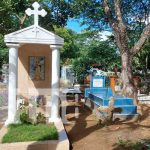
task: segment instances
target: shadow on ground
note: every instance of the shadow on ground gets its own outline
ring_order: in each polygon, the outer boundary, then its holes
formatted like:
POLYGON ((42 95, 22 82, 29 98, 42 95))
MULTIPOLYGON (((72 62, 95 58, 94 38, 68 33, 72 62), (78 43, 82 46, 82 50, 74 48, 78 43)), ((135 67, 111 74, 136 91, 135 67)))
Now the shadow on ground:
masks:
POLYGON ((108 149, 113 150, 125 150, 121 147, 120 147, 116 144, 118 141, 119 137, 126 139, 138 141, 141 138, 146 139, 144 138, 148 138, 150 139, 150 110, 150 106, 144 105, 139 109, 142 109, 142 115, 136 122, 130 121, 132 120, 122 121, 117 121, 113 124, 108 126, 103 126, 99 124, 97 119, 87 107, 83 107, 83 105, 76 102, 71 101, 67 101, 72 105, 67 106, 67 119, 72 123, 70 124, 66 124, 65 127, 70 141, 72 145, 71 149, 78 150, 83 149, 87 149, 100 150, 98 149, 104 150, 108 149), (79 110, 78 116, 77 118, 74 111, 79 110))

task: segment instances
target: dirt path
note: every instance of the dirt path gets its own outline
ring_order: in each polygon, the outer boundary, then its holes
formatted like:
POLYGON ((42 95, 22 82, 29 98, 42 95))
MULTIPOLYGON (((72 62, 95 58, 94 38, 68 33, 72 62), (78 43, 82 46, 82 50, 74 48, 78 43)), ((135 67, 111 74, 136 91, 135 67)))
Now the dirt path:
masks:
POLYGON ((7 116, 7 107, 5 105, 4 107, 0 107, 0 130, 4 124, 5 120, 6 122, 7 116))
POLYGON ((8 94, 7 85, 6 85, 1 82, 0 83, 0 129, 1 129, 5 122, 7 118, 8 109, 7 105, 8 107, 8 94))
POLYGON ((67 118, 69 122, 70 120, 70 124, 65 125, 66 130, 68 134, 69 139, 72 145, 71 149, 76 150, 117 150, 121 149, 117 147, 116 142, 118 142, 118 139, 129 139, 135 141, 139 140, 140 139, 150 139, 150 106, 146 106, 146 104, 143 108, 143 115, 140 121, 140 122, 135 123, 131 122, 123 122, 119 123, 119 122, 114 125, 107 126, 103 127, 99 125, 96 118, 87 107, 83 107, 83 106, 77 103, 70 101, 68 106, 67 109, 67 118), (79 117, 77 118, 76 119, 75 110, 79 110, 79 117))

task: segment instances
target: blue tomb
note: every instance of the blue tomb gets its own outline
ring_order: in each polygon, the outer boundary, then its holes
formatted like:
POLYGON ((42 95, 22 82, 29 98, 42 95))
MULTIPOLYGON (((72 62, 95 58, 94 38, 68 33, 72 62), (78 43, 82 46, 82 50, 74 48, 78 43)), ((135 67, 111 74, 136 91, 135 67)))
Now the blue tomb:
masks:
POLYGON ((86 101, 90 102, 93 107, 92 109, 95 109, 99 107, 100 106, 108 106, 110 97, 114 96, 113 97, 115 98, 114 107, 117 108, 121 108, 121 112, 117 112, 113 114, 113 117, 116 118, 125 119, 129 118, 131 119, 137 117, 138 117, 137 110, 137 106, 134 105, 134 100, 131 98, 114 94, 113 93, 111 88, 106 88, 105 85, 105 76, 96 76, 91 78, 90 88, 86 88, 85 91, 85 95, 86 101))

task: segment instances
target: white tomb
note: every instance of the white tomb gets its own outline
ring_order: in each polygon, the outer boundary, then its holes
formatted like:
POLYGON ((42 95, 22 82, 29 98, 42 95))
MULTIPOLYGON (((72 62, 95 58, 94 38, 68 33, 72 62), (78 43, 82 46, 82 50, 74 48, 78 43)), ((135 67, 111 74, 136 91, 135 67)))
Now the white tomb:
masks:
MULTIPOLYGON (((39 10, 40 6, 37 2, 34 2, 32 6, 33 6, 34 10, 31 10, 29 7, 26 11, 27 16, 34 15, 34 25, 9 34, 5 36, 5 40, 6 44, 9 48, 9 75, 8 92, 9 90, 8 97, 8 118, 5 124, 7 125, 11 123, 16 123, 17 104, 17 100, 18 90, 24 96, 28 97, 28 93, 29 89, 36 89, 40 88, 44 89, 45 88, 49 90, 51 97, 50 102, 51 100, 51 112, 49 120, 53 122, 59 119, 59 86, 60 64, 60 53, 59 49, 64 45, 64 39, 42 28, 38 24, 38 17, 40 14, 43 18, 47 14, 45 10, 39 10), (29 57, 39 57, 43 56, 45 60, 45 72, 43 80, 40 80, 40 76, 35 78, 37 79, 33 81, 29 75, 29 57)), ((39 72, 41 66, 34 72, 39 72)))

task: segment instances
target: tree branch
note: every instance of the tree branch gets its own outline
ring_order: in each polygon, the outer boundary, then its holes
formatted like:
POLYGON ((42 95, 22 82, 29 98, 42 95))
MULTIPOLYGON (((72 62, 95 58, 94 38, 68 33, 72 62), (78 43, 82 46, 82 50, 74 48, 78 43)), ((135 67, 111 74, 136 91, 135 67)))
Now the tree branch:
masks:
POLYGON ((117 19, 121 28, 122 31, 123 29, 126 30, 126 26, 123 21, 122 17, 121 8, 120 0, 114 0, 115 9, 115 13, 117 17, 117 19))
POLYGON ((116 25, 117 23, 114 18, 112 14, 111 10, 108 4, 108 0, 104 0, 103 4, 105 13, 108 18, 109 23, 111 24, 112 28, 116 30, 116 25))
POLYGON ((22 26, 23 26, 25 21, 27 17, 26 13, 21 19, 20 22, 20 28, 22 28, 22 26))
POLYGON ((27 17, 27 15, 25 13, 24 16, 22 18, 18 16, 20 15, 16 14, 15 14, 18 19, 19 19, 20 23, 20 30, 22 28, 27 17))
POLYGON ((116 41, 119 48, 121 52, 122 53, 130 49, 128 47, 127 32, 127 27, 123 20, 122 16, 121 7, 121 3, 120 1, 122 0, 114 0, 115 14, 117 18, 118 26, 117 25, 118 30, 117 28, 115 35, 116 37, 116 41))
POLYGON ((20 22, 21 20, 21 18, 19 17, 20 16, 15 13, 15 15, 19 20, 20 22))
POLYGON ((116 15, 119 22, 123 22, 122 17, 120 6, 120 0, 114 0, 115 10, 116 15))
POLYGON ((150 35, 150 24, 146 26, 141 35, 138 41, 139 42, 134 43, 136 44, 130 49, 132 50, 130 50, 132 55, 134 55, 138 53, 143 46, 146 40, 150 35))

